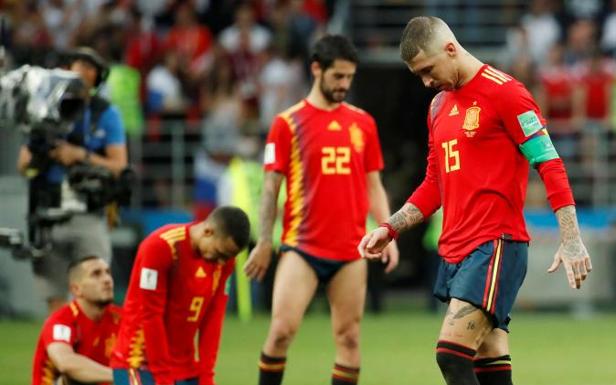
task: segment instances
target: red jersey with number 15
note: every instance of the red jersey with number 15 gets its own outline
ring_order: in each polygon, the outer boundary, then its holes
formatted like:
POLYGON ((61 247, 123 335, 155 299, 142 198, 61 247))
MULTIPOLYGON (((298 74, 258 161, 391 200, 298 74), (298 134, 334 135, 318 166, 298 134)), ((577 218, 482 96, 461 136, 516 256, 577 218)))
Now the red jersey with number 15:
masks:
POLYGON ((356 248, 364 233, 369 206, 367 187, 367 173, 382 170, 383 162, 376 126, 373 118, 365 111, 345 103, 330 111, 320 109, 304 100, 277 116, 272 125, 265 149, 265 170, 282 173, 286 177, 287 197, 284 213, 282 243, 302 250, 316 257, 344 261, 360 258, 356 248))
POLYGON ((501 237, 519 241, 529 241, 523 213, 529 169, 529 163, 518 146, 545 128, 546 123, 531 95, 522 84, 510 76, 485 64, 472 80, 459 89, 440 93, 434 98, 428 114, 429 140, 428 166, 424 181, 408 200, 420 209, 426 218, 442 204, 444 212, 443 230, 439 243, 439 252, 449 263, 457 263, 483 242, 501 237))
POLYGON ((119 332, 117 344, 112 355, 111 368, 141 368, 151 371, 157 384, 170 384, 178 380, 198 378, 200 385, 213 385, 214 370, 227 299, 225 283, 234 268, 234 258, 223 264, 207 261, 192 248, 189 233, 190 225, 167 225, 150 234, 140 245, 132 271, 124 306, 124 318, 119 332), (195 339, 198 334, 198 342, 198 354, 195 354, 195 339))

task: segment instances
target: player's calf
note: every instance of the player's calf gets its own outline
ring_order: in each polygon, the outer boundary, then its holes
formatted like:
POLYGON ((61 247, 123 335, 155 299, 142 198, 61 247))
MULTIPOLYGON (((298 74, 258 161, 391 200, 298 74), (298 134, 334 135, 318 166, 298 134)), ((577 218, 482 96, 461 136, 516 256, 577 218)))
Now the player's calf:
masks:
POLYGON ((513 385, 512 379, 511 358, 509 355, 503 355, 498 357, 478 359, 474 361, 474 370, 480 385, 513 385))
POLYGON ((439 340, 437 345, 436 354, 436 359, 447 385, 480 385, 474 372, 473 359, 476 353, 475 350, 464 346, 443 340, 439 340))
POLYGON ((286 364, 286 357, 273 357, 266 354, 261 352, 261 354, 259 365, 259 385, 280 385, 282 381, 286 364))
POLYGON ((339 364, 335 364, 333 369, 332 376, 332 385, 356 385, 358 382, 360 368, 353 368, 345 366, 339 364))

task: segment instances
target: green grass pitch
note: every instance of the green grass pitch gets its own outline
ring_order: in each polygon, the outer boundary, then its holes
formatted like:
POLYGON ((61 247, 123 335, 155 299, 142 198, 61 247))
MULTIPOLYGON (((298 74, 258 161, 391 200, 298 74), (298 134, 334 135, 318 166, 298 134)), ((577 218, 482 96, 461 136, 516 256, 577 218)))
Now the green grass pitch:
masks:
MULTIPOLYGON (((588 320, 573 319, 567 314, 542 314, 525 313, 516 315, 512 323, 511 346, 514 382, 521 385, 616 385, 616 315, 600 315, 588 320)), ((377 316, 368 315, 364 321, 362 331, 363 360, 360 379, 361 385, 387 385, 406 384, 439 385, 443 384, 434 359, 434 347, 442 316, 415 312, 407 313, 396 312, 377 316)), ((330 325, 328 316, 317 312, 309 315, 305 320, 289 353, 284 385, 328 385, 333 359, 330 325)), ((268 327, 268 317, 260 316, 248 323, 243 323, 233 317, 227 319, 225 326, 217 371, 217 385, 245 385, 256 384, 258 355, 268 327)), ((31 362, 40 322, 0 321, 0 385, 29 385, 31 362)))

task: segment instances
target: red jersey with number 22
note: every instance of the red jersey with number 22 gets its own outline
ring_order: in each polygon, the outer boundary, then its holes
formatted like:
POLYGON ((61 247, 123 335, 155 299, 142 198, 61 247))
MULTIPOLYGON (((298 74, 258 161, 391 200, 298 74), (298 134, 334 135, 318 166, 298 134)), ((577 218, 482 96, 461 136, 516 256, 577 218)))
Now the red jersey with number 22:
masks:
POLYGON ((531 95, 522 84, 510 76, 485 64, 472 80, 459 89, 438 93, 431 104, 428 116, 429 138, 428 166, 425 179, 408 201, 418 207, 426 218, 442 205, 444 212, 443 230, 439 243, 439 252, 449 263, 457 263, 483 242, 501 237, 519 241, 529 241, 523 214, 523 210, 529 170, 529 163, 518 147, 536 132, 545 127, 546 123, 531 95))
POLYGON ((364 233, 369 206, 367 187, 367 173, 382 170, 383 162, 375 121, 367 112, 343 102, 336 109, 329 111, 320 109, 304 100, 277 116, 272 125, 266 145, 264 158, 265 170, 282 173, 286 176, 287 196, 284 213, 282 243, 297 248, 316 257, 344 261, 356 260, 360 257, 356 248, 364 233))

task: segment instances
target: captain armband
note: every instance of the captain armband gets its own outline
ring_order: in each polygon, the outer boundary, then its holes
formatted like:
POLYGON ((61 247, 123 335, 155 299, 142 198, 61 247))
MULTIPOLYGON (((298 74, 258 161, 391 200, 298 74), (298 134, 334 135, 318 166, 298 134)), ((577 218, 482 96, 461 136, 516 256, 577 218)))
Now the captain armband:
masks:
POLYGON ((519 146, 520 150, 527 159, 533 168, 534 167, 541 163, 554 159, 558 159, 559 156, 546 130, 544 129, 535 134, 528 140, 519 146))

